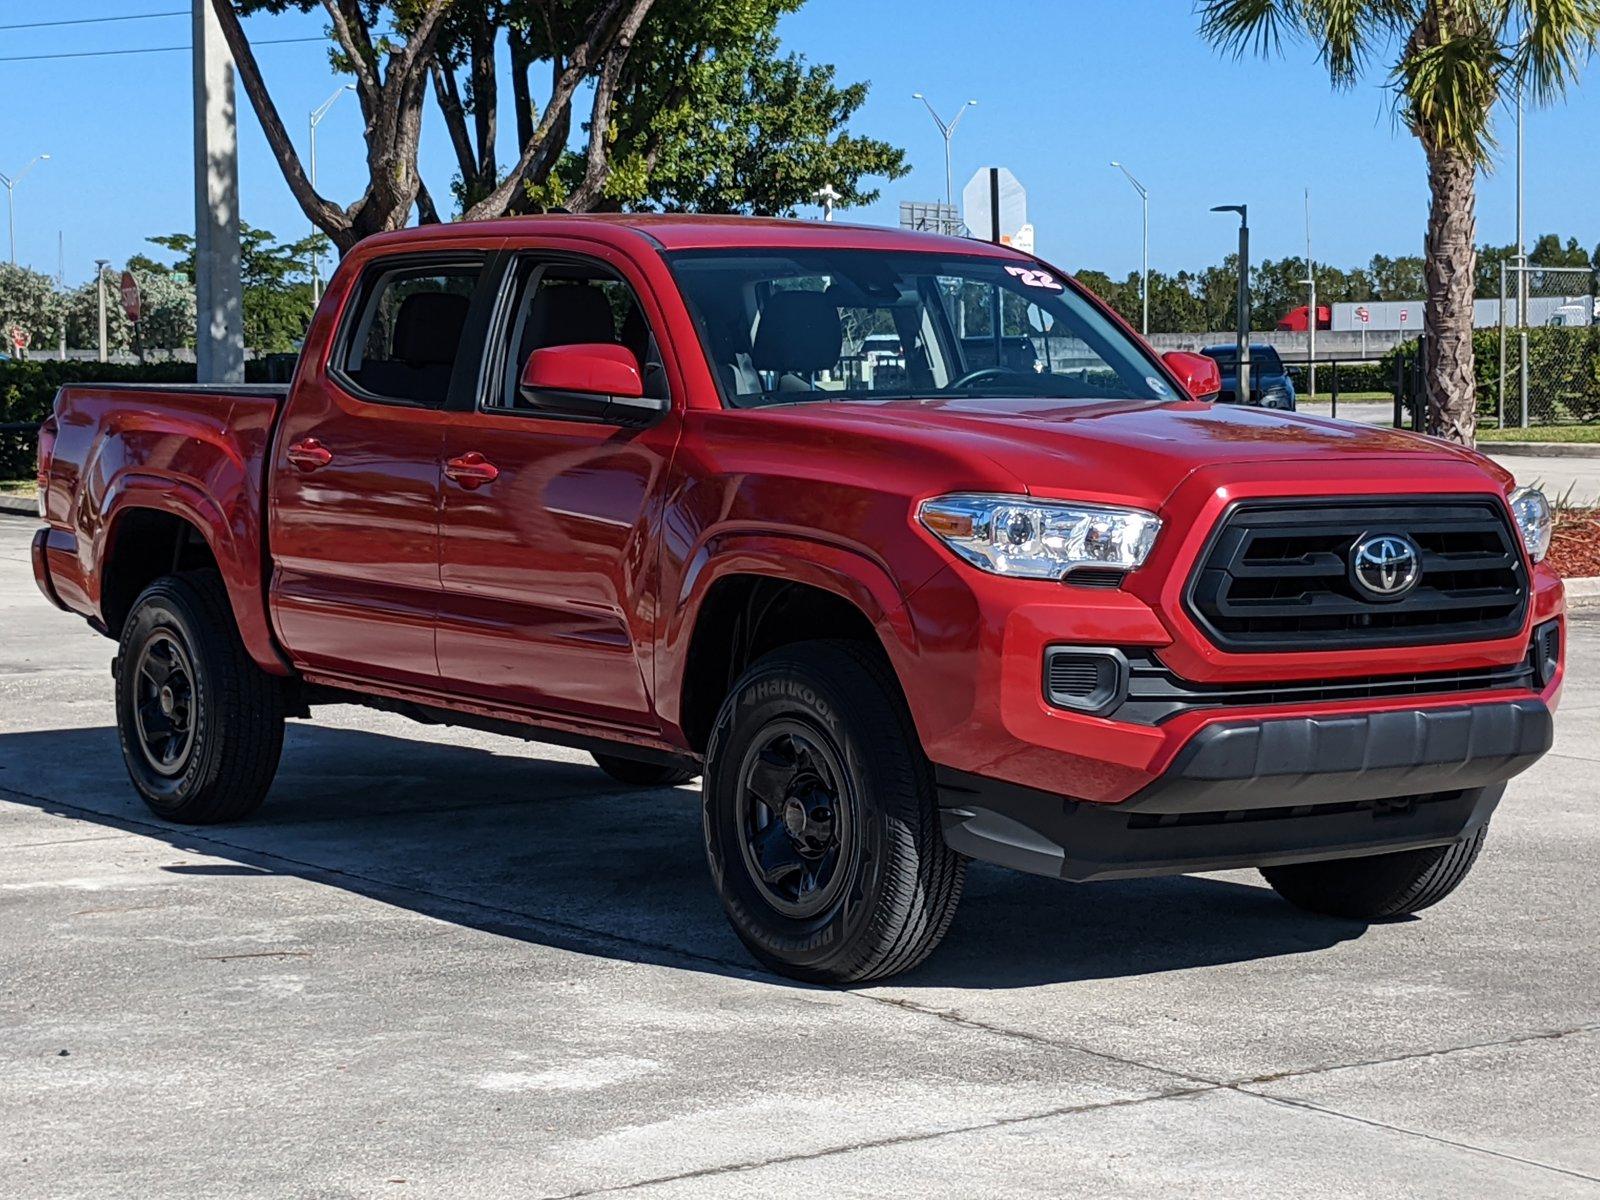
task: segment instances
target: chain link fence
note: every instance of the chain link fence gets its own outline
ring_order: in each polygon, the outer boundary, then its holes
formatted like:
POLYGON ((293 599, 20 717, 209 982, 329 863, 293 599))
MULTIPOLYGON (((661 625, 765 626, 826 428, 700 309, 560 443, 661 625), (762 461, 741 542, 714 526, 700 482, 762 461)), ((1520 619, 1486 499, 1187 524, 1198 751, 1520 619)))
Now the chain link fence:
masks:
POLYGON ((1502 426, 1530 426, 1600 421, 1600 303, 1600 276, 1589 267, 1564 268, 1510 263, 1502 265, 1496 404, 1496 413, 1502 426))

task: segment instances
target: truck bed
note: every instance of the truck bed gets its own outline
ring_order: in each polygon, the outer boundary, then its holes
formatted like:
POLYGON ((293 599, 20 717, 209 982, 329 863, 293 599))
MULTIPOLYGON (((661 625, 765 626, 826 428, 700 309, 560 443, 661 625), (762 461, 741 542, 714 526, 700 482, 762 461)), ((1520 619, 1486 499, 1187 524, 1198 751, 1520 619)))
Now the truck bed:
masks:
POLYGON ((42 552, 57 602, 101 625, 115 623, 105 609, 126 599, 108 591, 98 569, 132 512, 157 513, 183 519, 205 535, 227 585, 248 649, 264 665, 277 663, 265 611, 264 484, 274 428, 289 392, 286 385, 87 384, 62 387, 40 436, 44 515, 48 528, 42 552))

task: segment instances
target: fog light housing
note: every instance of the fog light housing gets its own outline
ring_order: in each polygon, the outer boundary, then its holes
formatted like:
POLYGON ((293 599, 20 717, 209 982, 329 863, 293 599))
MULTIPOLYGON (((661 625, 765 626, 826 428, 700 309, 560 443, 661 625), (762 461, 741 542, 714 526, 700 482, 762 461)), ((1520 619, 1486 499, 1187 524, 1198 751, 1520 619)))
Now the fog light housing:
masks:
POLYGON ((1101 716, 1119 706, 1127 696, 1128 666, 1126 657, 1116 648, 1048 647, 1044 655, 1043 686, 1045 699, 1051 706, 1101 716))
POLYGON ((1561 656, 1561 623, 1558 618, 1541 624, 1534 630, 1532 642, 1533 664, 1538 685, 1542 690, 1553 680, 1560 664, 1561 656))

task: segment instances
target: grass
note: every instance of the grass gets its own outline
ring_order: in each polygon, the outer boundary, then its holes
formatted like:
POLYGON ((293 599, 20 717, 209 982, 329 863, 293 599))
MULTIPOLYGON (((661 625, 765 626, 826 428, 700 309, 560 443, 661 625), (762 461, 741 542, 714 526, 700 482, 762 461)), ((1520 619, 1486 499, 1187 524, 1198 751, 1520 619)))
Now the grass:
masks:
POLYGON ((1481 442, 1509 442, 1600 443, 1600 424, 1533 426, 1525 429, 1517 427, 1498 429, 1481 424, 1477 428, 1477 439, 1481 442))
MULTIPOLYGON (((1341 390, 1339 397, 1341 405, 1348 403, 1364 403, 1383 402, 1392 404, 1393 394, 1388 391, 1349 391, 1341 390)), ((1322 385, 1314 396, 1302 391, 1298 393, 1298 399, 1302 403, 1326 406, 1331 402, 1331 393, 1322 385)))
POLYGON ((0 480, 0 494, 26 496, 31 497, 36 495, 36 485, 35 480, 31 479, 5 480, 0 480))

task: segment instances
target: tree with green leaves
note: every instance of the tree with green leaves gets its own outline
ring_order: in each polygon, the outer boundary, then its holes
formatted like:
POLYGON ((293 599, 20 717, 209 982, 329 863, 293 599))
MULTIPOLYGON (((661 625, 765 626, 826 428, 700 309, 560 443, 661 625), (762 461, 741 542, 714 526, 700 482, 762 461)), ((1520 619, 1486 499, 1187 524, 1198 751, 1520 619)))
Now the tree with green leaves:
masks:
MULTIPOLYGON (((309 264, 312 252, 327 253, 327 239, 318 233, 284 244, 271 233, 242 222, 240 230, 244 344, 260 353, 293 351, 303 338, 313 311, 309 264)), ((187 233, 177 233, 146 239, 178 256, 172 265, 163 265, 138 255, 129 263, 129 269, 176 273, 194 279, 194 237, 187 233)))
MULTIPOLYGON (((418 173, 418 149, 429 84, 441 85, 440 63, 454 63, 462 53, 479 55, 476 72, 492 74, 494 35, 502 25, 518 30, 512 49, 519 76, 514 82, 519 113, 519 151, 515 164, 467 206, 465 217, 475 219, 503 214, 546 178, 566 148, 575 96, 586 80, 594 83, 594 109, 602 118, 592 123, 588 153, 592 173, 603 178, 608 161, 609 115, 617 81, 641 25, 656 0, 215 0, 211 0, 245 91, 293 195, 313 224, 327 234, 341 254, 369 234, 402 227, 416 208, 425 219, 437 219, 436 206, 418 173), (319 194, 312 186, 245 33, 241 17, 256 13, 309 12, 317 7, 327 12, 333 45, 330 60, 335 71, 351 76, 364 121, 368 183, 357 201, 344 207, 319 194), (551 80, 542 114, 535 119, 529 73, 540 60, 549 64, 551 80)), ((478 162, 493 163, 493 104, 483 83, 474 120, 487 135, 474 151, 478 162)))
POLYGON ((1202 34, 1215 45, 1236 52, 1278 53, 1285 37, 1296 37, 1315 46, 1336 87, 1353 87, 1371 61, 1382 55, 1390 59, 1388 76, 1400 118, 1421 143, 1428 164, 1430 203, 1425 249, 1424 386, 1433 422, 1447 437, 1471 445, 1475 439, 1473 338, 1475 174, 1491 160, 1493 108, 1506 93, 1525 89, 1537 105, 1552 102, 1576 80, 1581 64, 1600 43, 1600 3, 1595 0, 1198 0, 1202 34))
POLYGON ((30 336, 35 347, 55 346, 59 338, 63 309, 61 298, 51 277, 27 268, 0 262, 0 353, 11 355, 16 353, 10 341, 9 331, 15 326, 25 330, 30 336))

